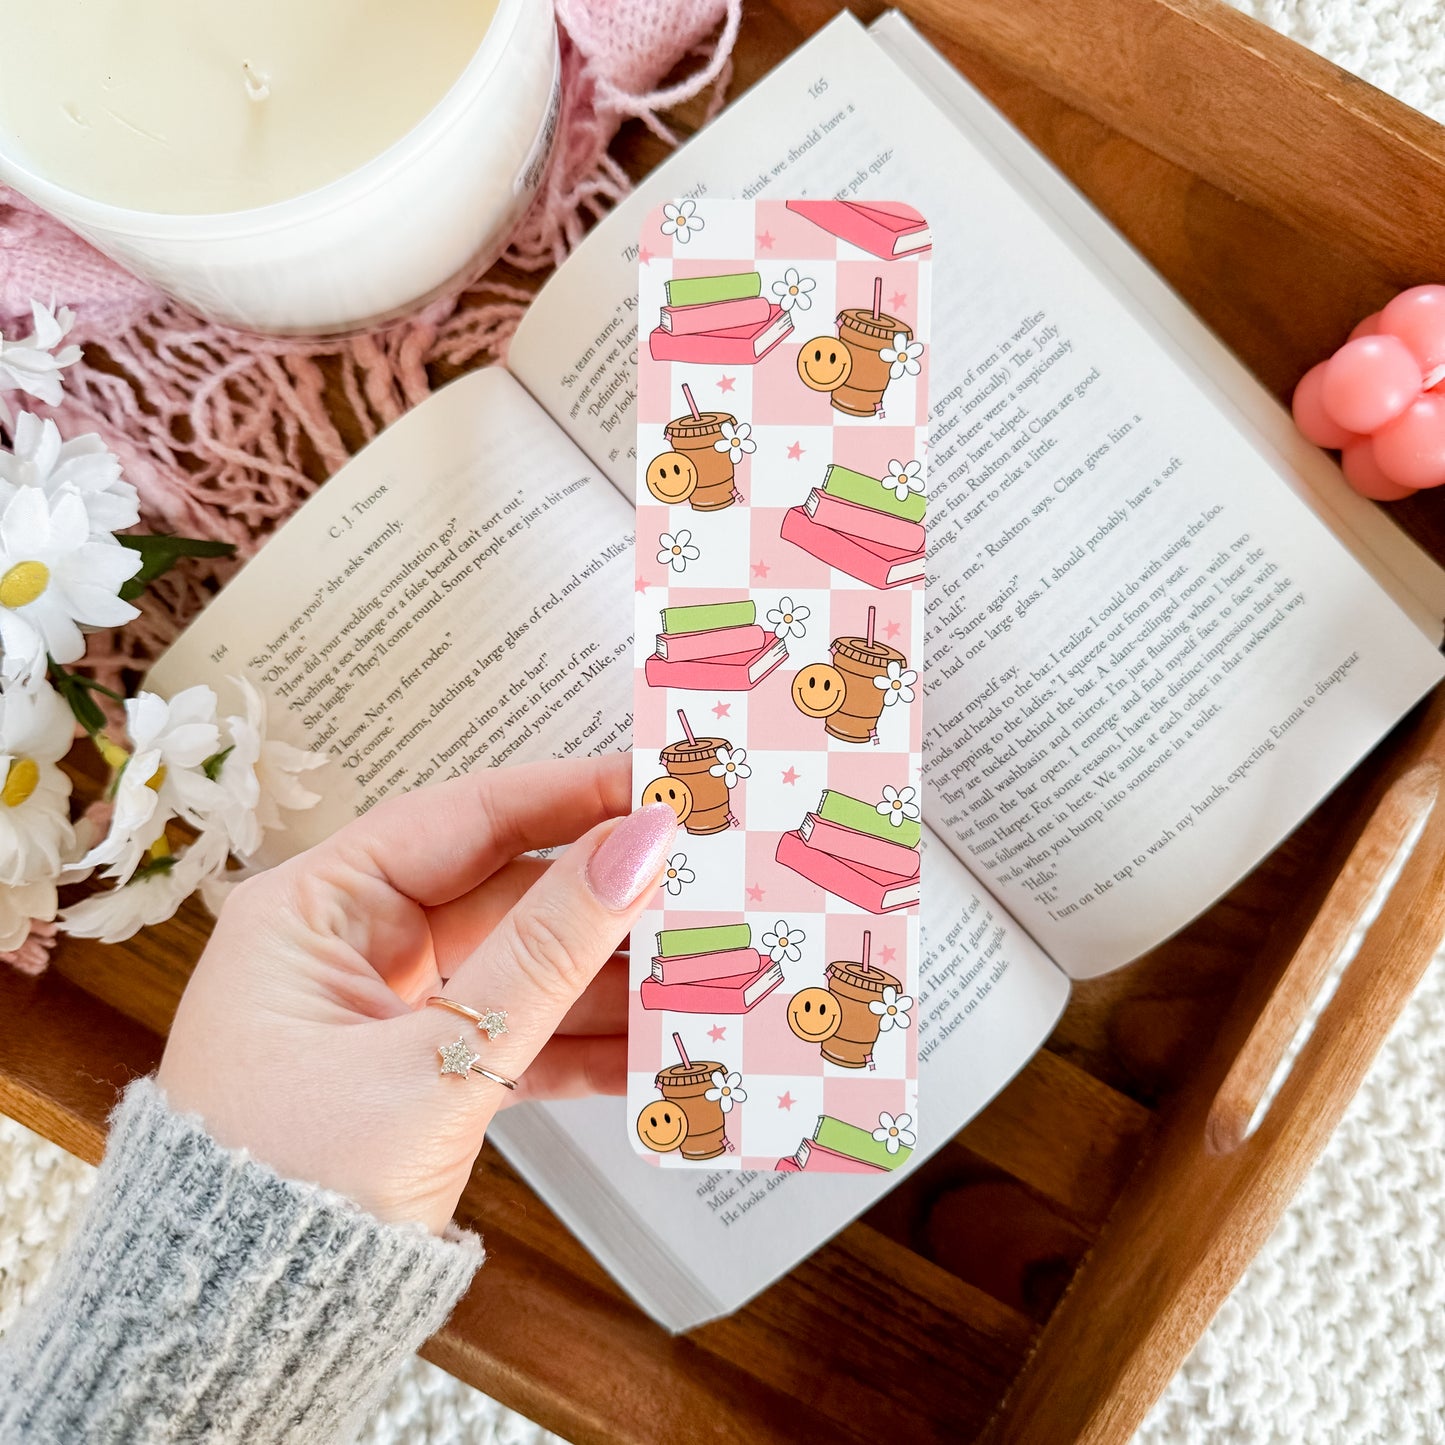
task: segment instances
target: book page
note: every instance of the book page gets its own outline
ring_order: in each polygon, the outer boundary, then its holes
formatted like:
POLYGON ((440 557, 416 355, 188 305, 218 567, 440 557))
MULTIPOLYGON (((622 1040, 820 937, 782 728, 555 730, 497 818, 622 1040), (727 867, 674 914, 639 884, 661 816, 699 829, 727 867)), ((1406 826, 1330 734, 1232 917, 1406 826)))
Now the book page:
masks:
MULTIPOLYGON (((588 408, 569 416, 567 375, 538 339, 550 330, 554 298, 585 332, 614 319, 618 346, 631 346, 624 323, 638 210, 665 195, 769 193, 911 198, 930 218, 942 263, 935 274, 935 394, 930 456, 929 821, 1054 958, 1081 977, 1123 964, 1183 926, 1272 848, 1441 676, 1438 603, 1393 580, 1393 596, 1332 536, 1330 511, 1307 504, 1285 453, 1262 442, 1221 399, 1066 240, 1059 223, 850 19, 841 17, 646 182, 552 280, 512 361, 526 385, 592 448, 588 408)), ((799 496, 817 484, 800 431, 799 496)), ((625 431, 625 411, 605 436, 625 431)))
POLYGON ((492 367, 457 380, 381 434, 310 499, 154 666, 147 685, 166 695, 203 681, 216 689, 224 707, 236 703, 226 675, 243 671, 263 691, 275 733, 331 755, 331 766, 311 776, 324 801, 268 837, 267 864, 314 844, 391 792, 522 757, 582 755, 625 748, 630 740, 632 511, 506 372, 492 367))
MULTIPOLYGON (((1068 981, 933 836, 925 832, 923 915, 925 946, 917 1008, 921 1093, 928 1107, 914 1154, 900 1170, 878 1175, 711 1171, 649 1168, 630 1148, 625 1100, 606 1099, 523 1106, 500 1114, 489 1132, 493 1141, 637 1301, 663 1324, 680 1331, 737 1308, 848 1223, 951 1137, 996 1094, 1042 1044, 1067 1003, 1068 981)), ((793 1121, 799 1141, 811 1135, 818 1113, 803 1100, 754 1090, 745 1108, 761 1107, 793 1121)))

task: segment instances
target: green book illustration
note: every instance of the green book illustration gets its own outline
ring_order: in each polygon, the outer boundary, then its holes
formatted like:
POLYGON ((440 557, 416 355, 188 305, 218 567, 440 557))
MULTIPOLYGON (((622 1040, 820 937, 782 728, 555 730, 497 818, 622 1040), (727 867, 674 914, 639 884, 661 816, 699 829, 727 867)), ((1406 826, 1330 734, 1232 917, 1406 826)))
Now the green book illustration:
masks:
POLYGON ((909 1147, 900 1145, 895 1153, 889 1153, 885 1144, 874 1139, 870 1131, 830 1116, 821 1115, 813 1136, 814 1143, 851 1158, 888 1170, 897 1169, 907 1161, 913 1151, 909 1147))
POLYGON ((664 930, 657 932, 658 957, 669 958, 751 947, 751 928, 747 923, 717 926, 664 930))
POLYGON ((668 306, 691 305, 757 297, 761 295, 761 273, 751 272, 703 277, 671 279, 664 284, 668 306))
POLYGON ((757 612, 755 603, 751 601, 668 607, 661 609, 662 632, 671 635, 693 633, 734 626, 750 626, 756 623, 757 612))
POLYGON ((877 479, 833 463, 827 470, 822 490, 827 494, 841 500, 871 508, 913 522, 923 522, 926 510, 926 498, 920 493, 909 493, 901 502, 893 490, 885 486, 877 479))
POLYGON ((837 791, 829 789, 824 791, 817 812, 824 820, 863 832, 908 848, 918 848, 921 836, 921 825, 919 821, 907 819, 896 825, 877 812, 876 805, 859 800, 837 791))

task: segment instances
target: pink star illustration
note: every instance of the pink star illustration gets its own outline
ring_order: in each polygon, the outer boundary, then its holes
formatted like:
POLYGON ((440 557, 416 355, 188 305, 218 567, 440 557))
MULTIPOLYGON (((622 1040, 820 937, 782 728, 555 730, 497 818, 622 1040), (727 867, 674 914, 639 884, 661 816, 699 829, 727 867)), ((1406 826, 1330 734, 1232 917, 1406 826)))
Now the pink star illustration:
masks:
POLYGON ((718 386, 721 393, 728 393, 734 391, 735 379, 736 378, 724 375, 719 378, 718 386))
POLYGON ((890 298, 889 303, 890 309, 895 315, 899 312, 903 306, 907 303, 908 297, 906 293, 894 292, 890 298))
POLYGON ((730 704, 720 701, 718 701, 711 710, 719 720, 730 716, 730 704))
POLYGON ((757 242, 760 250, 772 250, 775 243, 775 239, 770 232, 765 231, 757 236, 757 242))
POLYGON ((880 952, 880 962, 885 966, 891 964, 896 957, 896 950, 890 946, 884 946, 880 952))
POLYGON ((791 766, 782 773, 782 782, 787 785, 792 785, 796 784, 799 775, 794 767, 791 766))
POLYGON ((708 1037, 714 1042, 721 1042, 724 1038, 726 1031, 725 1026, 715 1025, 708 1030, 708 1037))
POLYGON ((750 901, 760 903, 763 899, 765 891, 761 886, 755 884, 747 887, 745 891, 750 901))
POLYGON ((885 636, 890 640, 898 636, 901 631, 901 624, 895 621, 889 621, 884 628, 885 636))
POLYGON ((645 246, 639 248, 638 258, 640 263, 645 265, 649 263, 654 254, 645 246))
POLYGON ((795 1101, 789 1091, 778 1097, 778 1108, 784 1110, 790 1111, 795 1101))
POLYGON ((634 591, 639 594, 645 592, 650 584, 639 574, 635 580, 634 591))
POLYGON ((769 574, 770 568, 769 564, 763 561, 752 564, 752 572, 755 578, 766 579, 769 574))
POLYGON ((804 453, 804 450, 798 441, 794 441, 787 449, 787 455, 790 460, 799 460, 804 453))

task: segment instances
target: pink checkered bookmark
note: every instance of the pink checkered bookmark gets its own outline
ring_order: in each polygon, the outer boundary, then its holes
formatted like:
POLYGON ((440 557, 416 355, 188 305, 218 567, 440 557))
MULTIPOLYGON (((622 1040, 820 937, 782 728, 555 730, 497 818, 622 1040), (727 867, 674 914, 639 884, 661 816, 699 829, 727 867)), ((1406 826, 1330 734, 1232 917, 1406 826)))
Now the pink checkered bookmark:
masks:
POLYGON ((678 200, 652 212, 640 236, 634 780, 639 802, 667 802, 684 826, 658 899, 633 934, 629 1026, 629 1118, 637 1151, 659 1166, 876 1173, 900 1168, 916 1147, 923 640, 931 243, 926 220, 910 206, 890 201, 678 200))

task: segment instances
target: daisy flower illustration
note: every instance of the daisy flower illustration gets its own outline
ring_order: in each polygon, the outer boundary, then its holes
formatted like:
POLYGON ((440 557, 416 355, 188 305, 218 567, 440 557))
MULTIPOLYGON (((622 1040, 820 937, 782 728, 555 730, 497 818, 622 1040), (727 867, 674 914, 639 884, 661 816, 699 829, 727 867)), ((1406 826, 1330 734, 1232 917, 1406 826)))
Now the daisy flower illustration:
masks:
POLYGON ((686 244, 694 234, 706 228, 704 220, 697 212, 696 202, 690 198, 675 202, 664 204, 664 218, 660 228, 664 236, 674 236, 679 244, 686 244))
POLYGON ((668 894, 676 896, 681 893, 684 886, 695 881, 695 872, 687 866, 687 854, 679 853, 669 858, 663 879, 663 885, 668 894))
POLYGON ((785 920, 778 919, 774 929, 763 933, 762 940, 764 948, 768 950, 771 961, 777 964, 784 961, 797 962, 801 957, 801 950, 799 946, 805 939, 806 935, 801 928, 790 928, 785 920))
POLYGON ((741 748, 730 749, 726 747, 719 747, 715 754, 717 761, 708 768, 710 776, 722 778, 729 791, 734 787, 739 779, 747 779, 751 774, 751 768, 746 761, 746 750, 741 748))
POLYGON ((907 786, 900 790, 886 784, 882 790, 883 798, 876 806, 877 813, 887 819, 892 826, 897 827, 901 826, 904 820, 918 820, 921 816, 921 808, 918 802, 918 793, 915 787, 907 786))
POLYGON ((888 662, 886 674, 873 677, 873 685, 884 692, 884 706, 891 706, 901 703, 910 703, 914 701, 913 687, 917 680, 917 671, 903 667, 897 660, 888 662))
POLYGON ((921 368, 918 360, 924 349, 921 343, 908 341, 906 333, 895 333, 892 347, 882 348, 879 353, 880 358, 890 366, 890 379, 898 379, 906 374, 913 375, 919 374, 921 368))
POLYGON ((868 1005, 870 1012, 879 1016, 879 1025, 880 1033, 896 1028, 905 1030, 910 1022, 909 1012, 914 1002, 913 997, 901 993, 891 985, 884 988, 881 1000, 873 1000, 868 1005))
POLYGON ((810 309, 812 302, 811 294, 816 284, 812 278, 803 276, 793 266, 786 269, 783 280, 773 282, 771 288, 779 306, 786 312, 796 309, 802 311, 810 309))
POLYGON ((736 466, 745 454, 752 454, 756 449, 756 443, 751 438, 751 426, 747 423, 726 421, 721 424, 721 438, 714 443, 714 450, 728 454, 731 463, 736 466))
POLYGON ((680 529, 675 533, 662 533, 659 538, 657 561, 680 573, 685 571, 689 562, 697 560, 700 556, 699 548, 692 543, 692 532, 687 529, 680 529))
POLYGON ((880 484, 886 489, 892 490, 898 500, 903 501, 912 493, 923 493, 925 485, 922 473, 922 464, 917 460, 911 460, 905 464, 895 460, 889 460, 887 477, 880 484))
POLYGON ((727 1073, 720 1069, 714 1071, 711 1076, 712 1087, 706 1091, 704 1097, 708 1100, 718 1103, 723 1113, 730 1112, 735 1103, 746 1102, 747 1094, 743 1087, 741 1075, 736 1071, 727 1073))
POLYGON ((894 1116, 886 1112, 879 1112, 879 1126, 872 1131, 872 1139, 883 1144, 889 1154, 896 1154, 901 1146, 911 1148, 916 1144, 916 1136, 911 1127, 913 1121, 911 1115, 905 1113, 894 1116))
POLYGON ((776 636, 782 638, 792 637, 801 639, 806 633, 805 621, 811 616, 811 609, 805 605, 795 603, 791 596, 784 596, 779 598, 777 605, 766 612, 766 621, 772 626, 776 636))

